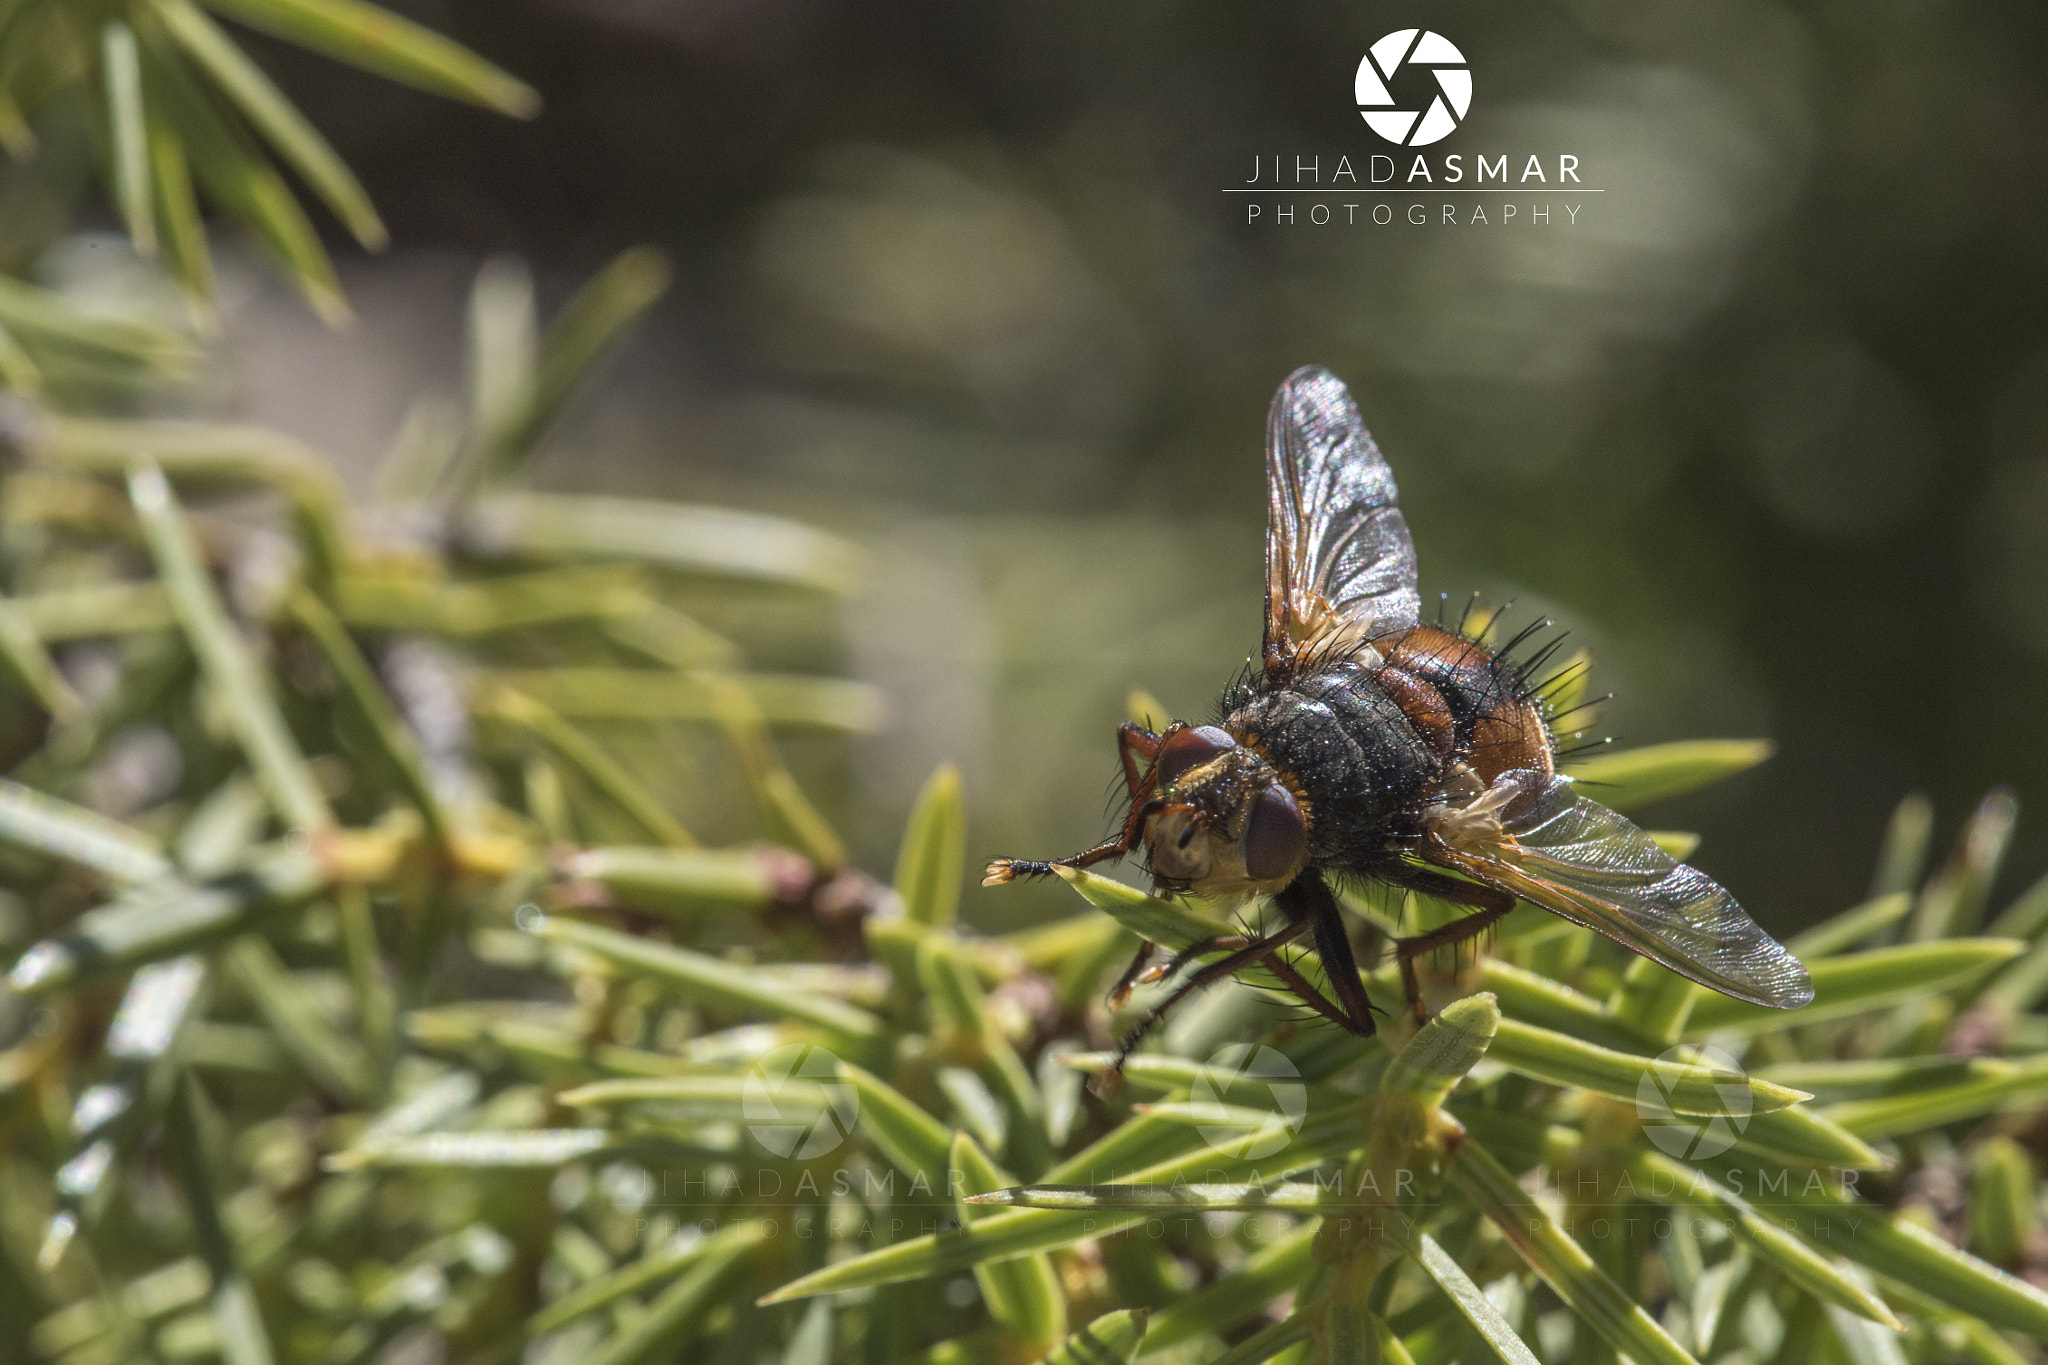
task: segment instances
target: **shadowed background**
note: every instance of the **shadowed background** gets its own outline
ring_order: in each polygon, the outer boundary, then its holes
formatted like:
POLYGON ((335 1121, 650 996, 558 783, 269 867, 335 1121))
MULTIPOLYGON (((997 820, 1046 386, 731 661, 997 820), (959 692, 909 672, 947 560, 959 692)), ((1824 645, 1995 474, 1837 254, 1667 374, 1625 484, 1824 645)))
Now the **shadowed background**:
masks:
MULTIPOLYGON (((532 81, 548 109, 526 125, 408 92, 256 38, 250 44, 363 178, 399 245, 373 260, 332 238, 359 321, 330 334, 256 264, 234 267, 223 297, 231 348, 211 401, 314 441, 363 484, 421 388, 458 389, 462 301, 479 260, 508 251, 534 263, 545 310, 624 245, 656 242, 676 260, 679 285, 569 421, 535 476, 543 487, 717 500, 814 518, 867 548, 833 657, 778 656, 773 617, 727 623, 766 667, 841 667, 890 691, 889 728, 846 751, 797 742, 797 763, 831 788, 867 865, 885 870, 910 793, 941 757, 967 774, 971 856, 1061 853, 1099 837, 1125 690, 1147 686, 1178 714, 1201 716, 1257 641, 1265 402, 1296 364, 1325 363, 1349 381, 1400 479, 1428 593, 1515 599, 1511 622, 1550 614, 1595 651, 1594 692, 1617 694, 1594 729, 1632 744, 1699 735, 1771 736, 1779 757, 1741 780, 1655 812, 1649 823, 1704 833, 1699 861, 1781 931, 1860 898, 1884 817, 1908 790, 1933 795, 1943 842, 1988 785, 2011 783, 2023 800, 2009 887, 2048 863, 2039 696, 2048 678, 2048 409, 2042 17, 2037 7, 1735 3, 1508 7, 829 6, 798 0, 508 0, 401 7, 532 81), (1418 24, 1450 35, 1476 72, 1471 118, 1435 151, 1573 150, 1603 194, 1572 227, 1248 227, 1221 187, 1242 182, 1253 159, 1382 151, 1350 107, 1351 70, 1381 32, 1418 24)), ((970 894, 967 917, 997 928, 1070 903, 1050 890, 970 894)))

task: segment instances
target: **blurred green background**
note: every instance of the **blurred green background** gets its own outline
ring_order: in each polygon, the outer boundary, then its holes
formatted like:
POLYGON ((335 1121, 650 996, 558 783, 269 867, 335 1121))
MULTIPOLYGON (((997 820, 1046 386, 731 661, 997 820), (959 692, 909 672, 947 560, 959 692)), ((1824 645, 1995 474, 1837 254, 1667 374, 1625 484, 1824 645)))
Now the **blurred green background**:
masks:
MULTIPOLYGON (((865 865, 886 870, 909 796, 939 758, 957 758, 967 777, 971 856, 1063 853, 1100 835, 1126 689, 1149 687, 1180 715, 1201 715, 1257 641, 1265 402, 1290 368, 1316 361, 1348 379, 1400 478, 1428 592, 1515 599, 1513 620, 1552 614, 1596 654, 1595 692, 1617 694, 1594 729, 1632 744, 1696 735, 1771 736, 1782 752, 1757 773, 1658 812, 1657 824, 1705 833, 1699 861, 1781 932, 1859 899, 1886 812, 1910 789, 1934 796, 1945 841, 1987 785, 2011 783, 2028 811, 2048 810, 2039 698, 2048 679, 2048 176, 2048 20, 2037 5, 1675 3, 1506 6, 828 5, 807 0, 460 0, 396 5, 532 82, 547 108, 527 124, 394 87, 256 36, 249 46, 364 179, 396 246, 367 258, 323 219, 358 321, 330 333, 251 252, 222 263, 227 351, 196 406, 257 419, 313 441, 361 488, 422 387, 458 390, 462 301, 480 259, 508 252, 534 263, 545 313, 622 246, 652 241, 674 257, 679 285, 571 417, 535 476, 542 487, 714 500, 811 517, 867 547, 831 658, 775 613, 727 621, 763 668, 837 668, 889 691, 889 725, 852 749, 792 741, 800 772, 831 787, 865 865), (1477 92, 1466 126, 1432 151, 1574 150, 1602 194, 1570 228, 1248 227, 1229 196, 1255 157, 1383 152, 1351 107, 1352 69, 1380 33, 1415 24, 1444 31, 1472 62, 1477 92)), ((126 247, 105 235, 44 257, 43 279, 104 280, 126 247)), ((969 919, 1004 928, 1068 901, 1027 888, 968 896, 969 919)), ((2048 865, 2048 826, 2024 814, 2007 876, 2016 887, 2048 865)))

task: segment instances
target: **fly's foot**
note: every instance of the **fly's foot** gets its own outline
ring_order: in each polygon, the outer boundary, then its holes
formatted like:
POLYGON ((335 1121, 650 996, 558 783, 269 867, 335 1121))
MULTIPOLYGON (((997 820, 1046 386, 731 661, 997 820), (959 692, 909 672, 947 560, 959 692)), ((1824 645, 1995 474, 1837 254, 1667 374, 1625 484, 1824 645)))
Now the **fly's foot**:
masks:
POLYGON ((1181 960, 1177 957, 1148 967, 1135 976, 1131 983, 1132 987, 1150 985, 1165 979, 1178 970, 1181 964, 1181 960))
POLYGON ((981 886, 992 887, 1010 883, 1020 877, 1048 876, 1053 870, 1051 863, 1022 860, 996 859, 986 864, 981 886))
POLYGON ((1156 951, 1156 945, 1142 940, 1132 961, 1108 994, 1107 1005, 1112 1013, 1122 1008, 1131 996, 1141 974, 1156 951))
POLYGON ((1117 1096, 1124 1089, 1125 1079, 1120 1062, 1116 1065, 1104 1068, 1091 1076, 1088 1085, 1090 1092, 1100 1099, 1109 1100, 1117 1096))
POLYGON ((1130 986, 1149 985, 1169 978, 1204 954, 1216 951, 1237 951, 1249 946, 1251 940, 1241 935, 1219 935, 1190 944, 1165 961, 1139 970, 1129 978, 1130 986))

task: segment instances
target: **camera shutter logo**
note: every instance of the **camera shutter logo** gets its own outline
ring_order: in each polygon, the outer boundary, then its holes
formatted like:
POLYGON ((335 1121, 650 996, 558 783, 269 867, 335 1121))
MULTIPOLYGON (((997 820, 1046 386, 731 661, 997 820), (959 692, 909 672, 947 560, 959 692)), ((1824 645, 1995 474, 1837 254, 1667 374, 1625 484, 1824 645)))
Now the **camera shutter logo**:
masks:
POLYGON ((1389 33, 1374 43, 1358 65, 1355 81, 1355 98, 1365 122, 1382 138, 1397 145, 1420 147, 1436 143, 1454 131, 1469 110, 1473 82, 1462 53, 1448 40, 1436 32, 1410 28, 1389 33), (1425 110, 1399 110, 1387 84, 1403 64, 1433 69, 1438 90, 1425 110))
POLYGON ((1194 1105, 1227 1107, 1255 1120, 1249 1126, 1235 1119, 1198 1123, 1198 1132, 1211 1149, 1223 1155, 1255 1161, 1285 1148, 1304 1123, 1307 1107, 1306 1088, 1296 1067, 1285 1055, 1268 1046, 1238 1043, 1226 1046, 1211 1056, 1192 1086, 1190 1098, 1194 1105))
POLYGON ((1637 1109, 1645 1133, 1660 1150, 1679 1159, 1697 1160, 1716 1156, 1732 1147, 1752 1117, 1753 1100, 1744 1069, 1728 1052, 1712 1045, 1673 1048, 1664 1051, 1638 1082, 1637 1109), (1681 1065, 1705 1067, 1717 1073, 1713 1084, 1723 1112, 1712 1115, 1678 1115, 1669 1100, 1676 1076, 1666 1068, 1681 1065))
POLYGON ((821 1046, 797 1043, 777 1047, 762 1055, 750 1070, 742 1087, 742 1114, 752 1136, 765 1150, 784 1158, 807 1160, 831 1151, 847 1138, 860 1113, 858 1089, 838 1076, 839 1058, 821 1046))

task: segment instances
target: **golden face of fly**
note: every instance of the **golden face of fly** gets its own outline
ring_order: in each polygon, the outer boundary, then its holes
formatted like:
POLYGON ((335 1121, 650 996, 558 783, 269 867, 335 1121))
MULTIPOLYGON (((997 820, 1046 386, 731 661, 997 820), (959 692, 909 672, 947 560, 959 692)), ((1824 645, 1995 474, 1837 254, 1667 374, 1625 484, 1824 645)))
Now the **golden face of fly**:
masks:
POLYGON ((1153 769, 1154 797, 1142 831, 1150 869, 1161 892, 1191 892, 1207 897, 1270 893, 1284 887, 1299 872, 1307 857, 1307 819, 1298 799, 1267 762, 1228 731, 1214 726, 1179 726, 1164 736, 1153 769))

